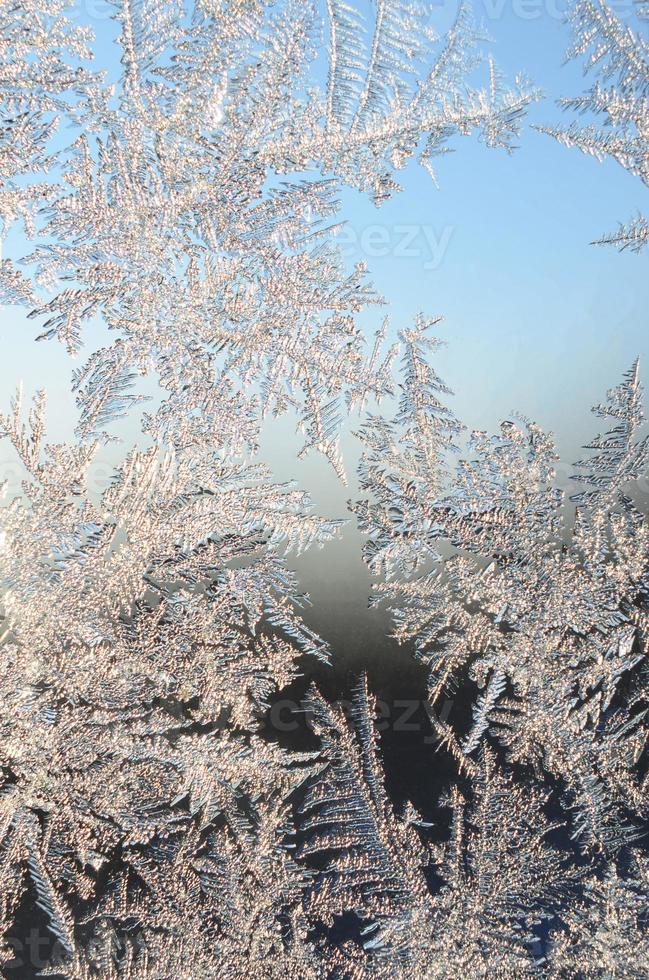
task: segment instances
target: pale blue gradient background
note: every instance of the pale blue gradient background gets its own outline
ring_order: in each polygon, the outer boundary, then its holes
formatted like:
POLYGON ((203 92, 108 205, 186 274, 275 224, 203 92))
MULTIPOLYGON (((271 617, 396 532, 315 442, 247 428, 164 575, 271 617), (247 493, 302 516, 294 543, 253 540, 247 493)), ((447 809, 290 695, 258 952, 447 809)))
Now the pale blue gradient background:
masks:
MULTIPOLYGON (((367 241, 367 228, 381 226, 387 254, 366 254, 376 249, 348 248, 350 261, 366 259, 376 286, 388 302, 394 330, 410 324, 417 311, 446 317, 439 331, 449 342, 438 358, 437 368, 456 393, 452 406, 469 428, 494 429, 514 408, 554 432, 566 463, 579 457, 579 447, 594 431, 595 421, 587 412, 640 354, 649 374, 649 254, 622 253, 588 244, 647 206, 644 186, 612 162, 598 163, 532 130, 531 123, 550 124, 562 121, 554 99, 581 92, 587 83, 578 64, 562 65, 571 37, 554 0, 481 0, 473 7, 494 40, 489 46, 507 81, 520 69, 543 90, 545 98, 532 108, 514 154, 488 150, 473 137, 454 140, 455 152, 438 159, 439 191, 414 163, 401 173, 403 192, 378 210, 356 192, 343 193, 341 217, 347 219, 354 241, 367 241), (418 229, 419 254, 403 257, 394 249, 402 237, 398 225, 418 229), (431 256, 423 236, 423 228, 449 244, 436 268, 429 268, 431 256)), ((297 563, 301 581, 315 602, 311 622, 356 662, 361 646, 376 643, 386 623, 379 614, 365 615, 369 581, 359 558, 360 539, 351 525, 340 542, 297 563)), ((27 393, 43 386, 50 392, 49 435, 56 440, 69 436, 74 426, 75 406, 68 391, 71 361, 56 343, 34 344, 36 325, 14 309, 4 311, 1 323, 3 410, 16 381, 23 377, 27 393)), ((314 457, 300 463, 294 456, 300 444, 291 419, 269 420, 264 428, 263 454, 279 480, 294 479, 312 491, 318 512, 345 517, 347 499, 354 495, 353 474, 357 449, 350 435, 343 439, 352 486, 341 488, 325 462, 314 457)), ((97 62, 117 78, 116 29, 102 0, 88 0, 77 8, 78 21, 92 26, 97 35, 97 62)), ((433 22, 444 30, 454 18, 455 6, 440 4, 433 22)), ((138 437, 134 419, 117 427, 128 443, 138 437)), ((90 348, 106 343, 106 333, 97 324, 89 336, 90 348)), ((124 452, 125 446, 105 451, 106 466, 124 452)), ((3 468, 12 467, 6 445, 0 452, 3 468)), ((616 11, 629 18, 631 2, 617 4, 616 11)), ((362 321, 378 325, 381 310, 362 321)), ((12 255, 12 239, 5 245, 5 255, 12 255)))

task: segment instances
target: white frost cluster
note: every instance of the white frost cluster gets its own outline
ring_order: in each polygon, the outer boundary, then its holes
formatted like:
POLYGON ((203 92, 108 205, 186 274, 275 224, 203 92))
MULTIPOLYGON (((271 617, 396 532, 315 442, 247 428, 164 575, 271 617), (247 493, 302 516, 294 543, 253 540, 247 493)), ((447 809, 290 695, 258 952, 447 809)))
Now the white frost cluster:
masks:
MULTIPOLYGON (((571 508, 554 484, 552 440, 531 422, 505 423, 496 437, 474 432, 468 460, 461 456, 462 426, 444 402, 448 392, 431 365, 433 322, 422 317, 385 352, 383 327, 369 347, 359 324, 360 311, 380 301, 362 264, 348 270, 333 235, 344 185, 368 194, 379 204, 398 189, 394 174, 414 156, 428 169, 454 136, 477 132, 489 146, 509 148, 534 91, 520 78, 508 89, 491 61, 480 88, 482 39, 463 5, 450 32, 435 38, 428 4, 381 0, 362 10, 342 0, 111 0, 123 70, 114 88, 91 61, 92 37, 66 20, 63 0, 6 0, 0 8, 0 214, 3 236, 22 221, 30 247, 0 266, 2 302, 27 304, 44 340, 57 339, 82 360, 73 377, 79 424, 70 444, 47 443, 44 392, 25 408, 20 390, 0 419, 0 430, 25 470, 21 492, 0 507, 0 959, 10 977, 19 943, 36 921, 50 932, 53 948, 45 974, 77 980, 198 980, 260 978, 642 977, 648 961, 649 864, 641 843, 647 793, 648 525, 633 495, 648 466, 637 364, 597 411, 610 426, 575 473, 584 487, 571 508), (307 494, 277 482, 256 459, 262 418, 294 411, 305 439, 302 452, 317 451, 346 479, 339 441, 341 423, 353 409, 362 412, 361 500, 352 506, 367 537, 366 560, 383 579, 376 592, 392 608, 397 638, 410 641, 429 670, 430 720, 453 775, 426 822, 411 803, 396 806, 388 792, 369 684, 361 677, 348 716, 313 687, 307 696, 316 746, 286 747, 263 722, 272 698, 300 676, 300 658, 332 655, 299 614, 304 599, 285 555, 328 542, 340 524, 313 516, 307 494), (141 375, 159 380, 161 404, 143 417, 143 440, 126 452, 101 497, 89 491, 91 467, 116 422, 142 401, 141 375), (473 698, 473 719, 438 719, 440 697, 461 688, 473 698), (97 319, 110 331, 112 344, 82 354, 97 319), (368 410, 399 390, 394 418, 368 410)), ((624 100, 644 126, 646 97, 626 74, 624 100)), ((601 24, 605 41, 642 61, 645 49, 601 24)))

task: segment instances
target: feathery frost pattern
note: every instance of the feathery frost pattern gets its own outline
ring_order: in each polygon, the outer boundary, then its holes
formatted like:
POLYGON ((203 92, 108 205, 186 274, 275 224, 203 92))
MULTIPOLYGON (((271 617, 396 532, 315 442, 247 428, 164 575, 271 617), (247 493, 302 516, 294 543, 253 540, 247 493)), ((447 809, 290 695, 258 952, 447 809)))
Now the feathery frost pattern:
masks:
MULTIPOLYGON (((43 343, 59 342, 79 360, 70 380, 78 409, 75 437, 67 444, 48 441, 45 391, 26 401, 20 388, 0 416, 0 434, 23 468, 22 489, 0 506, 0 651, 3 695, 0 804, 0 962, 10 978, 26 931, 35 922, 48 931, 48 962, 38 974, 80 980, 199 980, 253 978, 641 977, 647 961, 647 680, 648 527, 636 494, 649 462, 637 363, 596 411, 604 427, 574 471, 579 490, 570 502, 555 484, 553 439, 528 419, 505 422, 496 436, 473 432, 467 459, 464 428, 447 404, 450 392, 433 368, 435 320, 421 316, 390 346, 387 318, 369 343, 358 314, 382 302, 363 263, 349 268, 336 241, 342 188, 353 187, 379 205, 399 189, 395 175, 414 157, 428 170, 454 137, 476 134, 490 147, 510 149, 535 92, 521 76, 507 88, 464 4, 444 37, 434 35, 430 5, 398 0, 356 6, 339 0, 110 0, 122 70, 115 84, 92 58, 94 40, 63 0, 7 0, 0 13, 0 203, 3 239, 21 225, 15 259, 1 262, 0 287, 5 305, 25 305, 43 343), (394 794, 370 682, 357 678, 348 712, 312 684, 304 701, 305 740, 288 746, 267 721, 274 698, 301 679, 305 663, 336 656, 302 614, 307 602, 288 557, 328 545, 343 521, 318 517, 298 485, 278 483, 258 455, 263 418, 291 412, 304 438, 301 454, 319 452, 344 482, 340 427, 359 412, 361 499, 351 505, 366 538, 365 559, 379 579, 373 601, 389 604, 398 640, 411 642, 427 671, 431 741, 418 804, 394 794), (93 471, 124 418, 141 429, 99 494, 93 471), (472 705, 463 721, 440 710, 443 698, 463 695, 472 705), (156 379, 160 393, 143 412, 145 375, 156 379), (380 407, 398 393, 394 416, 380 407)), ((644 47, 597 6, 578 4, 579 56, 599 44, 591 60, 620 81, 622 95, 592 94, 614 123, 642 127, 644 47)), ((617 158, 644 179, 642 137, 625 134, 617 158)))
MULTIPOLYGON (((635 24, 630 26, 627 18, 622 21, 604 0, 578 0, 570 7, 569 18, 573 28, 574 42, 567 54, 569 58, 583 59, 584 73, 596 74, 599 78, 584 95, 561 99, 562 108, 592 118, 593 122, 583 126, 573 123, 567 128, 540 128, 566 146, 576 148, 600 161, 610 157, 645 185, 649 186, 649 40, 646 23, 649 10, 644 2, 634 4, 635 24)), ((649 240, 649 224, 645 215, 639 214, 601 238, 597 244, 611 244, 622 250, 641 251, 649 240)))

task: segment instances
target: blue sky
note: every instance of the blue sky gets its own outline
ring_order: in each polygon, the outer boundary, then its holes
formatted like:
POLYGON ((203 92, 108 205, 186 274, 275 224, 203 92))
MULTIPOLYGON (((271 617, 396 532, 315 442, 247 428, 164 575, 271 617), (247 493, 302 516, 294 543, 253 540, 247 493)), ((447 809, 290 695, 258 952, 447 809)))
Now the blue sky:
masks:
POLYGON ((349 194, 346 211, 360 230, 382 220, 391 230, 391 240, 397 243, 396 225, 429 226, 434 240, 447 246, 436 268, 424 268, 434 254, 418 236, 423 254, 419 258, 373 257, 368 260, 378 286, 391 304, 395 322, 407 322, 417 310, 446 316, 443 332, 450 345, 440 358, 441 371, 456 392, 455 407, 472 427, 490 428, 515 407, 555 431, 569 451, 582 426, 589 427, 587 411, 639 353, 649 366, 647 257, 588 244, 646 207, 647 189, 612 161, 602 163, 562 146, 531 128, 531 124, 553 124, 564 117, 553 101, 560 96, 580 93, 586 84, 579 64, 562 64, 571 37, 567 26, 555 15, 553 0, 528 0, 528 12, 539 16, 525 20, 519 15, 525 4, 506 0, 500 18, 488 20, 489 0, 479 0, 475 10, 482 11, 493 42, 491 49, 508 78, 522 68, 545 93, 544 100, 533 106, 514 155, 489 150, 472 138, 455 140, 456 152, 440 159, 437 169, 439 190, 434 190, 426 173, 412 166, 405 174, 403 193, 376 212, 369 203, 349 194))

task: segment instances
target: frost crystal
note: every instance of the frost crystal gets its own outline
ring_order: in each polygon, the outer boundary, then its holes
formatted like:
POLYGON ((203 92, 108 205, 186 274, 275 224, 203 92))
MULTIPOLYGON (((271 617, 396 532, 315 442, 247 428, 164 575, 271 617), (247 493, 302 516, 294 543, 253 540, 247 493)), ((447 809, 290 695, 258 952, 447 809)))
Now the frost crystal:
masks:
POLYGON ((0 203, 3 236, 21 219, 28 239, 19 270, 5 259, 0 282, 5 303, 26 303, 43 340, 57 340, 82 358, 71 379, 78 409, 76 436, 68 443, 48 443, 44 391, 27 408, 21 389, 0 417, 0 430, 23 468, 22 488, 0 508, 0 653, 3 695, 0 806, 0 958, 9 977, 34 923, 51 936, 44 975, 81 980, 406 977, 641 976, 646 954, 647 860, 638 842, 646 816, 647 526, 632 489, 648 468, 637 364, 597 411, 611 428, 591 443, 592 458, 578 465, 574 513, 554 484, 552 439, 528 420, 504 423, 498 437, 473 433, 470 460, 461 459, 463 428, 445 403, 449 392, 432 367, 434 322, 421 317, 386 351, 387 320, 368 349, 358 314, 380 301, 362 264, 348 269, 335 239, 340 191, 350 186, 381 202, 398 189, 394 174, 415 155, 427 170, 452 137, 477 131, 489 146, 509 148, 534 92, 521 79, 509 90, 490 61, 484 87, 472 87, 483 43, 464 5, 444 38, 433 36, 428 5, 382 0, 365 10, 334 0, 318 5, 290 0, 111 0, 122 70, 115 87, 90 67, 92 39, 58 0, 10 0, 1 7, 0 203), (348 714, 313 685, 303 706, 309 731, 290 745, 267 723, 273 697, 299 682, 304 657, 327 662, 333 653, 300 614, 305 600, 286 556, 328 543, 341 524, 314 516, 307 493, 276 480, 256 459, 263 416, 293 412, 305 439, 302 452, 319 451, 343 480, 340 422, 355 409, 362 413, 361 500, 354 507, 367 538, 366 556, 392 609, 398 638, 411 640, 429 672, 429 720, 438 743, 427 772, 443 757, 450 767, 442 789, 422 775, 422 809, 392 793, 368 678, 358 680, 348 714), (98 493, 92 472, 123 418, 141 422, 142 432, 98 493), (471 695, 472 719, 448 718, 438 707, 449 691, 471 695), (396 392, 393 364, 401 356, 400 398, 394 419, 379 414, 381 399, 396 392), (159 398, 142 414, 144 375, 159 382, 159 398))
MULTIPOLYGON (((570 9, 569 18, 573 26, 574 42, 568 53, 569 58, 584 58, 584 73, 593 72, 600 79, 582 96, 561 99, 561 104, 565 109, 603 121, 599 128, 594 122, 583 127, 573 124, 566 128, 541 128, 565 146, 574 147, 601 161, 609 156, 645 185, 649 185, 649 44, 643 22, 647 13, 646 4, 637 3, 638 28, 634 29, 617 17, 613 9, 602 0, 577 0, 570 9)), ((640 215, 603 237, 599 243, 616 245, 620 250, 640 251, 649 242, 649 225, 645 216, 640 215)))

